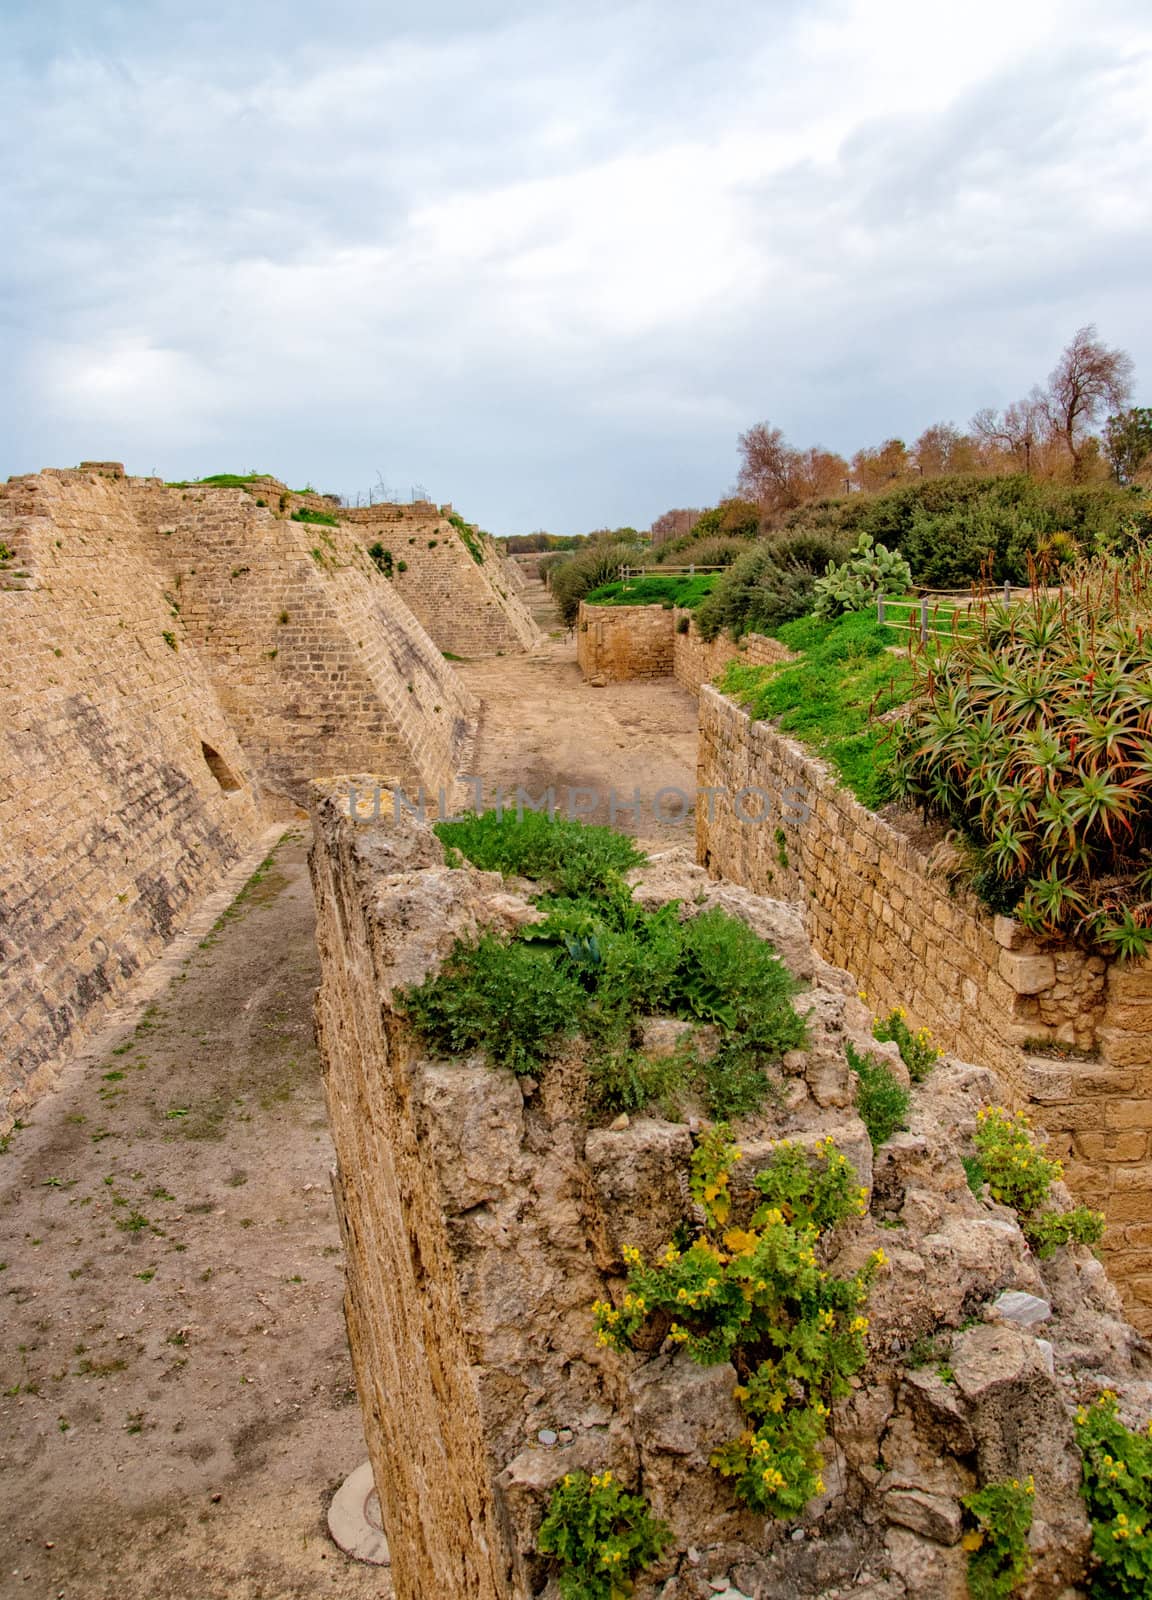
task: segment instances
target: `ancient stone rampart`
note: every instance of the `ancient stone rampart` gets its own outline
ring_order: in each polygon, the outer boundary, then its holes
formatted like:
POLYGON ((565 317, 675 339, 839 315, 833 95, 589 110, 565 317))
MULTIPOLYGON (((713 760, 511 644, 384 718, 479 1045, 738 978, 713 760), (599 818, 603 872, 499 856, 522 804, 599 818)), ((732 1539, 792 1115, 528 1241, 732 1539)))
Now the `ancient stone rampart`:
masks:
POLYGON ((537 647, 543 638, 508 574, 503 554, 491 539, 476 528, 466 534, 449 520, 446 511, 427 502, 342 509, 339 514, 366 546, 382 545, 395 588, 441 650, 466 658, 524 653, 537 647))
POLYGON ((1152 1120, 1152 963, 1119 964, 1062 943, 1032 940, 1014 920, 989 914, 970 893, 957 890, 914 840, 855 800, 827 767, 766 722, 758 722, 712 687, 703 689, 700 702, 699 785, 723 792, 697 811, 697 856, 712 875, 803 903, 812 941, 822 957, 854 972, 877 1014, 902 1004, 913 1027, 928 1026, 946 1050, 993 1065, 1021 1102, 1034 1104, 1066 1166, 1068 1182, 1080 1200, 1105 1211, 1105 1252, 1137 1325, 1152 1330, 1152 1176, 1147 1159, 1152 1120), (800 795, 811 812, 802 824, 791 821, 800 795), (760 813, 766 793, 773 807, 763 822, 740 820, 760 813), (1051 1059, 1062 1048, 1087 1059, 1051 1059))
POLYGON ((780 1138, 811 1148, 828 1137, 848 1156, 872 1208, 834 1249, 830 1270, 852 1272, 879 1246, 892 1263, 869 1297, 871 1361, 853 1390, 833 1407, 822 1491, 791 1525, 752 1514, 710 1463, 713 1451, 745 1429, 731 1364, 697 1365, 659 1336, 625 1355, 595 1343, 592 1300, 622 1301, 626 1244, 653 1261, 691 1216, 687 1177, 697 1124, 641 1115, 588 1125, 577 1050, 523 1080, 480 1059, 430 1059, 418 1049, 402 1015, 401 991, 437 969, 456 941, 484 927, 511 929, 535 913, 494 874, 444 866, 437 841, 411 818, 354 823, 339 792, 316 795, 312 859, 323 973, 316 1011, 338 1167, 336 1190, 348 1260, 345 1311, 398 1600, 521 1600, 554 1592, 535 1540, 552 1489, 566 1473, 611 1471, 672 1525, 673 1546, 637 1589, 640 1599, 706 1600, 719 1591, 749 1595, 856 1593, 880 1600, 902 1595, 965 1596, 962 1496, 989 1479, 1036 1477, 1033 1595, 1051 1600, 1083 1574, 1088 1539, 1071 1418, 1085 1370, 1123 1392, 1143 1370, 1142 1344, 1116 1317, 1119 1305, 1099 1263, 1081 1246, 1038 1269, 1010 1212, 972 1195, 958 1153, 982 1103, 1004 1092, 987 1070, 947 1061, 917 1095, 908 1130, 874 1153, 853 1108, 845 1044, 869 1048, 868 1019, 849 978, 814 959, 794 909, 709 880, 673 852, 632 876, 647 907, 677 899, 686 915, 718 905, 772 939, 806 989, 807 1047, 788 1054, 772 1105, 734 1127, 744 1155, 733 1184, 735 1218, 745 1215, 751 1175, 772 1160, 780 1138), (902 1352, 937 1338, 951 1377, 904 1362, 902 1352), (998 1295, 1013 1290, 1043 1325, 1006 1325, 998 1295))
POLYGON ((669 609, 659 605, 627 606, 591 605, 581 602, 577 622, 577 661, 586 680, 605 683, 670 676, 694 693, 721 673, 729 660, 739 659, 756 666, 790 659, 790 652, 776 640, 750 633, 736 643, 723 634, 710 642, 701 638, 691 610, 679 608, 669 609))
POLYGON ((11 480, 0 494, 0 1128, 46 1085, 59 1065, 274 818, 298 815, 308 779, 352 768, 413 789, 449 786, 467 761, 475 705, 438 650, 348 530, 292 521, 238 489, 169 488, 157 481, 125 478, 114 462, 11 480))

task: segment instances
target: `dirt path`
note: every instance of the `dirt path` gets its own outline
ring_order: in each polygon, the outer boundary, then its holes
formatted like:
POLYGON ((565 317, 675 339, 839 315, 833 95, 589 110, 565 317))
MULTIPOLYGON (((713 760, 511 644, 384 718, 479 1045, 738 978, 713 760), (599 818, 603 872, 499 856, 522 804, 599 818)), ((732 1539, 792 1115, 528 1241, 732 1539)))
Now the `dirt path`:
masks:
MULTIPOLYGON (((0 1150, 0 1597, 65 1600, 285 1600, 293 1595, 353 1600, 388 1592, 379 1572, 348 1561, 326 1538, 325 1514, 333 1489, 366 1456, 345 1341, 340 1248, 327 1174, 332 1160, 309 1007, 318 972, 303 838, 294 834, 187 958, 168 958, 151 983, 153 1000, 76 1063, 0 1150)), ((696 701, 671 681, 590 689, 580 681, 573 640, 558 637, 536 655, 460 665, 487 708, 473 768, 492 788, 598 788, 597 820, 608 820, 611 788, 626 802, 639 787, 644 807, 616 818, 650 844, 691 841, 691 826, 656 823, 650 806, 657 789, 694 787, 696 701)), ((542 588, 533 601, 549 621, 542 588)))
MULTIPOLYGON (((670 678, 590 688, 581 680, 573 636, 559 635, 530 657, 498 658, 457 664, 457 671, 485 704, 473 770, 482 780, 486 803, 497 788, 511 794, 519 784, 536 800, 552 784, 562 813, 576 787, 595 788, 600 802, 587 813, 588 820, 614 823, 652 846, 694 842, 693 814, 670 793, 663 796, 658 817, 653 802, 662 789, 679 790, 691 801, 695 787, 697 704, 693 696, 670 678), (638 815, 627 809, 637 788, 642 799, 638 815), (611 791, 618 795, 615 820, 611 815, 611 791)), ((524 597, 542 625, 557 622, 541 584, 531 583, 524 597)))
POLYGON ((343 1330, 340 1247, 327 1176, 332 1159, 309 1009, 318 974, 304 846, 298 835, 279 845, 273 864, 100 1062, 66 1074, 59 1089, 37 1105, 0 1162, 0 1595, 79 1600, 232 1600, 294 1596, 379 1597, 379 1574, 349 1561, 327 1540, 324 1517, 331 1491, 366 1456, 343 1330))

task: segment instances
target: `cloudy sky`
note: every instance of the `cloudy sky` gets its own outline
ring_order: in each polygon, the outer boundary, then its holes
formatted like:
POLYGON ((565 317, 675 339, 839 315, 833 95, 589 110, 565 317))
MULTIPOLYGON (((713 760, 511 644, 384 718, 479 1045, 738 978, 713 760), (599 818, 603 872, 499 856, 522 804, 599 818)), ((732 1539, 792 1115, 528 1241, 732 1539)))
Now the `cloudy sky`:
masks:
POLYGON ((4 381, 0 398, 0 475, 107 456, 170 478, 255 468, 351 495, 382 479, 403 498, 418 483, 497 533, 647 523, 668 506, 710 504, 733 483, 738 432, 767 417, 797 443, 852 449, 1013 398, 1045 375, 1073 329, 1088 321, 1136 357, 1140 401, 1152 404, 1152 13, 1146 0, 659 0, 408 0, 228 0, 0 0, 4 381))

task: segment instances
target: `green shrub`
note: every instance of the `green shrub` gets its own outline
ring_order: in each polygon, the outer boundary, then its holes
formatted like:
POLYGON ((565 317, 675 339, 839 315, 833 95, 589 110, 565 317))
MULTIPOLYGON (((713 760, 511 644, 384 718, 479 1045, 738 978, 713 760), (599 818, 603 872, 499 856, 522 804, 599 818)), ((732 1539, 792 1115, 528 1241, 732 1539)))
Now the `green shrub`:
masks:
POLYGON ((967 1584, 971 1600, 1007 1600, 1026 1580, 1032 1565, 1028 1539, 1033 1517, 1034 1485, 1029 1476, 1022 1484, 1019 1480, 989 1484, 964 1498, 963 1504, 976 1526, 964 1536, 963 1545, 968 1554, 967 1584))
POLYGON ((632 1591, 633 1580, 663 1553, 672 1536, 666 1524, 653 1518, 644 1497, 624 1490, 610 1471, 589 1476, 582 1472, 567 1473, 553 1492, 536 1540, 539 1553, 552 1557, 559 1567, 558 1584, 563 1600, 620 1600, 632 1591))
POLYGON ((1152 951, 1152 735, 1148 714, 1148 683, 1152 668, 1152 632, 1140 621, 1152 596, 1152 558, 1139 553, 1078 568, 1057 596, 1039 589, 1021 606, 990 605, 977 615, 978 628, 942 650, 926 650, 915 662, 916 693, 893 742, 892 778, 901 795, 956 827, 970 841, 973 884, 1035 933, 1067 935, 1123 958, 1152 951))
POLYGON ((888 763, 891 734, 877 718, 907 701, 914 675, 907 658, 889 653, 889 646, 898 642, 899 634, 864 614, 850 614, 829 623, 806 617, 777 629, 779 641, 802 654, 797 662, 754 667, 737 660, 730 663, 718 686, 746 707, 754 719, 773 719, 783 731, 795 735, 837 769, 843 782, 865 804, 875 807, 889 797, 888 763))
POLYGON ((850 1043, 845 1047, 849 1062, 858 1079, 855 1100, 856 1109, 867 1129, 874 1149, 887 1142, 895 1132, 907 1126, 907 1115, 911 1099, 910 1092, 899 1083, 885 1064, 868 1054, 858 1054, 850 1043))
POLYGON ((437 975, 402 994, 403 1011, 425 1041, 448 1056, 483 1051, 493 1065, 509 1067, 518 1074, 530 1074, 539 1069, 563 1039, 579 1031, 587 1000, 578 982, 532 946, 486 934, 475 945, 459 941, 437 975))
POLYGON ((804 535, 760 541, 740 555, 727 572, 720 575, 706 601, 700 607, 696 622, 706 640, 717 637, 724 629, 736 640, 747 632, 770 633, 784 623, 806 615, 812 608, 817 576, 845 555, 845 546, 823 535, 804 535))
POLYGON ((299 507, 291 512, 291 520, 301 523, 316 525, 333 526, 339 526, 338 517, 331 513, 319 511, 306 507, 299 507))
POLYGON ((1030 1246, 1042 1260, 1053 1254, 1057 1248, 1070 1242, 1096 1244, 1102 1236, 1104 1216, 1079 1205, 1062 1214, 1047 1206, 1052 1183, 1062 1177, 1062 1163, 1044 1156, 1034 1139, 1025 1112, 1010 1113, 1004 1107, 985 1107, 978 1112, 975 1142, 979 1164, 978 1173, 969 1172, 970 1188, 975 1176, 987 1183, 993 1200, 1014 1210, 1030 1246))
POLYGON ((456 513, 451 513, 447 520, 455 528, 473 560, 478 564, 483 564, 484 560, 482 537, 477 529, 465 521, 463 517, 456 513))
POLYGON ((748 549, 748 539, 739 537, 709 537, 697 538, 693 536, 687 540, 681 539, 658 547, 651 555, 656 564, 668 562, 677 566, 728 567, 748 549))
POLYGON ((1146 1600, 1152 1592, 1152 1422, 1144 1434, 1130 1431, 1119 1418, 1116 1396, 1107 1390, 1090 1406, 1077 1411, 1076 1439, 1083 1456, 1082 1491, 1092 1526, 1094 1568, 1089 1592, 1094 1600, 1146 1600))
POLYGON ((377 568, 386 578, 391 579, 393 575, 393 554, 378 541, 368 548, 369 557, 377 568))
POLYGON ((910 586, 912 577, 908 563, 899 553, 890 551, 866 533, 861 535, 844 562, 830 569, 815 585, 814 615, 822 620, 828 620, 847 613, 875 609, 877 594, 897 596, 904 594, 910 586))
POLYGON ((599 1300, 593 1308, 598 1344, 627 1350, 651 1319, 695 1361, 706 1366, 732 1359, 745 1377, 735 1393, 750 1422, 745 1432, 713 1453, 711 1465, 734 1482, 737 1495, 755 1511, 775 1517, 794 1517, 823 1487, 821 1450, 832 1400, 849 1392, 849 1380, 867 1360, 868 1319, 860 1313, 872 1278, 886 1258, 877 1250, 855 1274, 843 1279, 821 1269, 815 1250, 825 1232, 866 1207, 866 1191, 858 1188, 850 1165, 829 1138, 810 1154, 786 1142, 777 1146, 770 1163, 753 1181, 761 1200, 744 1227, 731 1227, 730 1171, 741 1156, 722 1124, 706 1132, 693 1155, 690 1190, 706 1222, 696 1238, 683 1249, 671 1242, 657 1261, 647 1265, 638 1250, 626 1246, 627 1286, 619 1305, 599 1300))
POLYGON ((626 543, 596 544, 548 566, 549 588, 566 627, 574 627, 578 614, 580 601, 595 589, 618 579, 621 565, 637 565, 643 553, 639 544, 626 543))
POLYGON ((630 838, 610 828, 525 810, 519 814, 509 809, 501 813, 492 811, 434 824, 434 830, 444 845, 456 850, 481 869, 528 877, 554 890, 567 893, 594 893, 620 881, 623 874, 647 859, 630 838))

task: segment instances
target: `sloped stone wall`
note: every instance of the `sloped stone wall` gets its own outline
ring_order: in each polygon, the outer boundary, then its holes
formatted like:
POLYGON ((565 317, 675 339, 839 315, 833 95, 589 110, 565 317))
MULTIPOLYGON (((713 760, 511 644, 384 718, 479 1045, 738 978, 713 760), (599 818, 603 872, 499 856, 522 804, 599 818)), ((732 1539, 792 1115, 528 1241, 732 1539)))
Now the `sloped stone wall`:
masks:
POLYGON ((139 543, 127 537, 122 489, 103 478, 67 481, 45 476, 15 481, 0 491, 0 542, 16 550, 27 578, 11 589, 0 582, 0 1089, 0 1128, 41 1092, 77 1037, 100 1020, 135 973, 157 955, 223 873, 258 839, 264 827, 255 773, 213 689, 202 657, 176 640, 173 616, 156 575, 145 570, 139 543))
POLYGON ((1032 940, 1013 920, 988 914, 971 894, 954 890, 914 841, 855 800, 823 763, 710 687, 701 692, 698 784, 718 791, 711 805, 697 807, 697 855, 708 871, 754 890, 801 901, 814 945, 823 957, 854 972, 877 1014, 902 1004, 913 1027, 928 1026, 945 1049, 996 1067, 1021 1103, 1033 1103, 1079 1199, 1105 1211, 1105 1252, 1136 1324, 1152 1332, 1152 1174, 1147 1161, 1152 1123, 1152 963, 1119 964, 1064 944, 1032 940), (1036 1050, 1071 1049, 1092 1058, 1059 1060, 1036 1050), (800 796, 810 810, 806 821, 793 822, 800 796), (765 821, 741 820, 761 813, 765 794, 772 804, 765 821))
POLYGON ((46 1085, 60 1064, 274 818, 299 815, 309 779, 351 769, 408 789, 450 790, 468 758, 476 707, 449 665, 349 530, 294 521, 237 489, 170 488, 156 480, 129 479, 101 462, 89 470, 52 472, 11 480, 0 492, 0 1128, 46 1085))
POLYGON ((473 529, 468 540, 441 509, 427 502, 340 510, 340 521, 349 525, 366 548, 379 542, 392 558, 391 583, 440 649, 465 658, 524 653, 537 647, 543 638, 507 572, 504 556, 491 539, 473 529))

